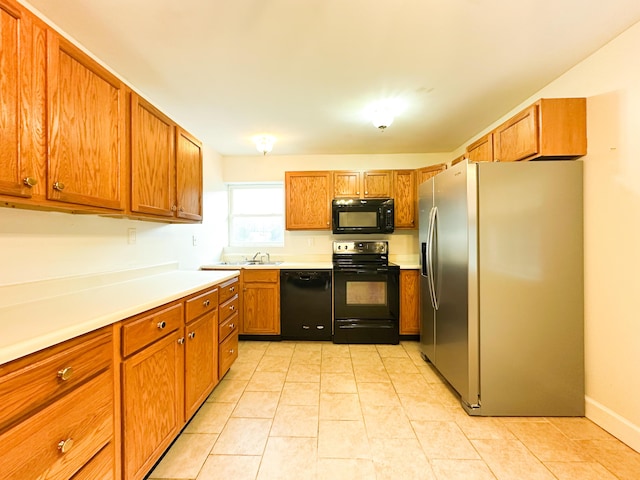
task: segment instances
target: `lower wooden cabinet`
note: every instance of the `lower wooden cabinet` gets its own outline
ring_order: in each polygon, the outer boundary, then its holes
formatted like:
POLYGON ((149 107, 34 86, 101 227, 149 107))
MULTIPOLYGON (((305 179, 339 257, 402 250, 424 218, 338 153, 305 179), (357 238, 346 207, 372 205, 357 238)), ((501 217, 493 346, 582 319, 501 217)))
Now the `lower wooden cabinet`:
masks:
POLYGON ((217 310, 211 313, 206 314, 187 325, 185 331, 185 420, 190 419, 207 397, 217 383, 218 375, 218 357, 217 353, 218 345, 218 319, 217 310))
POLYGON ((114 446, 113 442, 107 445, 90 460, 77 474, 72 477, 72 480, 111 480, 115 478, 114 465, 114 446))
POLYGON ((419 290, 420 286, 419 281, 419 270, 401 270, 400 275, 400 335, 419 335, 420 331, 419 304, 419 290))
POLYGON ((242 307, 243 316, 241 333, 249 335, 280 335, 280 303, 279 270, 249 269, 242 269, 243 290, 242 307))
MULTIPOLYGON (((113 353, 111 330, 107 328, 63 343, 7 364, 0 366, 0 389, 3 399, 2 419, 0 423, 0 441, 4 447, 0 451, 0 463, 3 479, 20 480, 35 478, 68 479, 84 469, 102 449, 114 440, 114 394, 113 353), (9 396, 17 401, 9 401, 9 396)), ((115 479, 113 449, 106 452, 111 469, 105 470, 101 478, 115 479)))

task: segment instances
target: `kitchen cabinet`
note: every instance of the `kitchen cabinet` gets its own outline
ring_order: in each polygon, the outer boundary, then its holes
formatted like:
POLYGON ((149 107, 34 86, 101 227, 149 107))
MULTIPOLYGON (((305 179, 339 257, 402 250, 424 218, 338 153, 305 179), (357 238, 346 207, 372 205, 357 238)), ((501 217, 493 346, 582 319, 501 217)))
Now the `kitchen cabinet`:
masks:
POLYGON ((12 1, 0 0, 0 22, 2 33, 0 37, 0 98, 0 188, 0 195, 4 195, 27 198, 35 197, 44 198, 46 185, 45 167, 46 157, 46 28, 42 23, 21 6, 12 1))
POLYGON ((587 146, 586 137, 586 98, 557 98, 553 99, 541 99, 517 114, 494 130, 495 161, 503 162, 529 160, 538 158, 559 159, 567 159, 585 155, 587 146))
POLYGON ((466 159, 466 155, 460 155, 451 161, 451 166, 453 166, 465 160, 466 159))
POLYGON ((131 212, 147 214, 165 217, 173 217, 176 210, 175 165, 175 124, 167 117, 149 103, 132 92, 131 97, 131 212))
POLYGON ((417 226, 417 217, 416 213, 417 201, 417 194, 416 175, 414 170, 393 170, 393 183, 395 216, 395 229, 415 229, 417 226))
POLYGON ((471 144, 466 149, 466 158, 471 162, 478 162, 485 161, 492 162, 495 160, 494 155, 494 133, 488 133, 471 144))
POLYGON ((349 197, 354 198, 387 198, 392 197, 392 172, 388 170, 374 170, 370 171, 333 171, 333 178, 334 187, 333 194, 335 198, 349 197))
POLYGON ((241 334, 252 335, 280 335, 279 271, 271 269, 242 269, 243 290, 242 301, 242 327, 241 334))
POLYGON ((219 285, 219 314, 218 337, 219 341, 218 352, 218 378, 221 379, 226 373, 238 355, 238 340, 240 320, 240 314, 239 279, 235 277, 219 285))
POLYGON ((177 207, 176 214, 178 218, 197 222, 202 220, 202 186, 203 182, 202 173, 202 146, 201 142, 180 127, 176 125, 176 185, 177 207))
POLYGON ((122 211, 126 207, 124 202, 126 161, 126 95, 124 83, 68 41, 49 29, 47 43, 48 52, 47 81, 48 119, 47 126, 49 153, 47 169, 47 199, 85 206, 122 211))
POLYGON ((213 389, 218 379, 218 289, 211 289, 186 300, 186 322, 184 339, 185 351, 185 421, 191 418, 213 389))
POLYGON ((332 171, 301 171, 299 172, 285 172, 285 190, 286 202, 285 206, 287 230, 331 230, 332 171))
POLYGON ((100 330, 60 344, 0 366, 0 397, 3 407, 0 413, 0 440, 4 446, 0 454, 3 479, 18 480, 29 478, 68 478, 90 465, 98 452, 106 465, 101 469, 103 478, 115 479, 113 446, 115 424, 114 405, 113 337, 110 326, 100 330))
POLYGON ((419 305, 419 270, 400 270, 400 335, 420 335, 419 305))
POLYGON ((446 164, 442 163, 421 168, 416 171, 417 179, 417 186, 431 178, 436 175, 442 171, 446 170, 447 166, 446 164))
POLYGON ((123 476, 124 480, 138 480, 143 478, 184 426, 184 368, 183 303, 177 302, 150 311, 123 322, 122 327, 122 400, 122 442, 123 476))

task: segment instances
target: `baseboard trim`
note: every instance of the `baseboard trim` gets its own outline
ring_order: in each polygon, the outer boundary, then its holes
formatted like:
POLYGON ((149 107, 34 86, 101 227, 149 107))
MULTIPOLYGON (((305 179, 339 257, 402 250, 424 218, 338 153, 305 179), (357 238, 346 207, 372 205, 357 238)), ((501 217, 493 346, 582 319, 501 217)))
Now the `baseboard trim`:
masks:
POLYGON ((587 395, 585 398, 585 416, 598 425, 635 450, 640 453, 640 426, 636 425, 607 407, 587 395))

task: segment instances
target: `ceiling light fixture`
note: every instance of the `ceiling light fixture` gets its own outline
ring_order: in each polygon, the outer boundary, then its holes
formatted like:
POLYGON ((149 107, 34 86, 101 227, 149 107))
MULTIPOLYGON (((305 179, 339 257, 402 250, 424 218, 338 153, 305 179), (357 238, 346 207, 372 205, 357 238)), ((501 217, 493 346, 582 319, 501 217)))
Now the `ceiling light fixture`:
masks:
POLYGON ((392 124, 394 119, 394 116, 390 109, 386 108, 379 107, 372 112, 371 119, 374 126, 383 132, 386 128, 392 124))
POLYGON ((368 105, 365 110, 365 115, 372 123, 372 124, 382 132, 393 123, 396 116, 403 112, 406 108, 406 102, 398 98, 388 98, 390 99, 379 100, 368 105))
POLYGON ((268 135, 259 135, 253 138, 257 150, 265 155, 271 151, 276 140, 272 135, 268 135))

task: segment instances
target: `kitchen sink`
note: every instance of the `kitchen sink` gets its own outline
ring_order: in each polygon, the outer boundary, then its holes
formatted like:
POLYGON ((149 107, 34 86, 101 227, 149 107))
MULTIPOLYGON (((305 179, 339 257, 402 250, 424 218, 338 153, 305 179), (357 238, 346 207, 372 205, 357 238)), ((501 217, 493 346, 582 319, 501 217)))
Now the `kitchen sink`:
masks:
POLYGON ((282 261, 267 261, 267 262, 248 260, 243 261, 221 262, 218 263, 218 265, 241 266, 261 266, 263 265, 268 266, 272 266, 279 265, 283 263, 282 261))

